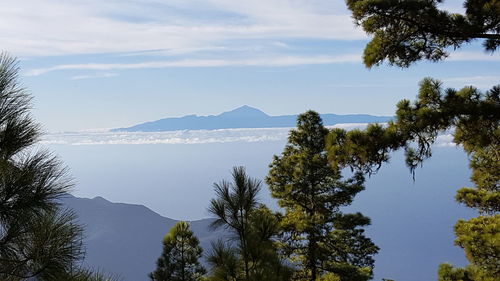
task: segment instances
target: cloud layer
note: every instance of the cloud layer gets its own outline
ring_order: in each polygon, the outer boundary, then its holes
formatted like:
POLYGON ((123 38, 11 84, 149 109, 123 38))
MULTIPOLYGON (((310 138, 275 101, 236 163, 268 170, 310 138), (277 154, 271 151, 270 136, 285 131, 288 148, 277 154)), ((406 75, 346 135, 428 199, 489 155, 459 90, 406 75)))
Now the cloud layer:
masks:
MULTIPOLYGON (((240 129, 199 130, 188 130, 157 132, 98 132, 100 131, 92 132, 61 133, 46 135, 41 142, 43 144, 85 145, 101 145, 124 144, 192 144, 215 143, 238 142, 250 142, 277 141, 286 140, 289 132, 291 128, 244 128, 240 129)), ((338 124, 332 127, 351 129, 356 128, 363 128, 367 124, 338 124)))
MULTIPOLYGON (((240 129, 199 130, 188 130, 161 132, 92 132, 62 133, 46 135, 41 143, 47 145, 109 145, 124 144, 128 145, 149 144, 196 144, 217 143, 240 142, 255 142, 278 141, 285 141, 291 128, 244 128, 240 129)), ((454 146, 452 135, 443 135, 438 137, 436 144, 438 146, 454 146)), ((348 130, 356 128, 364 128, 368 124, 338 124, 329 128, 343 128, 348 130)))

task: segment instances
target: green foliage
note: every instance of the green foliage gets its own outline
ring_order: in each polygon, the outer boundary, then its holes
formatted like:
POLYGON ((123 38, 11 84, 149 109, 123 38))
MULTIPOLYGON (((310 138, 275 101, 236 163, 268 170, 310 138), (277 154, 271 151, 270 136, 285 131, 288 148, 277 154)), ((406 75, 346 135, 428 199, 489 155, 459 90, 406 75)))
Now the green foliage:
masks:
POLYGON ((214 184, 217 198, 212 200, 209 211, 216 216, 213 227, 224 227, 230 232, 233 243, 228 243, 221 241, 212 244, 212 251, 207 258, 212 267, 212 273, 209 280, 220 281, 235 281, 239 280, 252 281, 272 281, 289 280, 291 270, 283 264, 277 252, 277 248, 273 239, 279 232, 279 222, 275 215, 263 205, 259 204, 257 197, 262 182, 247 176, 243 167, 235 167, 232 172, 233 182, 224 181, 214 184))
POLYGON ((339 208, 351 204, 356 194, 364 189, 364 179, 361 173, 355 173, 353 177, 347 180, 343 180, 339 169, 329 163, 325 149, 325 141, 328 131, 322 124, 321 117, 315 112, 309 111, 298 116, 297 129, 290 132, 288 142, 281 156, 275 156, 266 179, 273 197, 278 199, 278 204, 286 211, 281 220, 282 233, 281 238, 281 246, 282 250, 300 270, 295 273, 297 279, 304 280, 315 280, 319 278, 331 278, 335 275, 340 280, 367 280, 371 278, 374 261, 372 256, 378 252, 378 248, 369 239, 364 236, 362 227, 370 224, 370 220, 359 213, 355 214, 343 214, 339 208))
POLYGON ((438 281, 495 281, 499 279, 491 276, 484 275, 486 274, 478 268, 472 265, 468 265, 467 267, 463 268, 454 268, 451 264, 445 263, 439 266, 438 276, 438 281))
POLYGON ((340 278, 336 275, 332 273, 328 273, 326 274, 325 274, 318 279, 316 280, 321 281, 340 281, 340 278))
POLYGON ((159 281, 200 281, 206 272, 205 270, 198 261, 202 254, 202 249, 199 245, 199 240, 195 237, 190 229, 188 223, 182 221, 175 224, 165 237, 163 243, 163 252, 157 262, 157 269, 148 275, 152 280, 159 281))
POLYGON ((49 279, 70 269, 75 261, 82 257, 81 236, 81 228, 74 223, 74 216, 71 212, 59 210, 56 200, 66 192, 71 185, 59 163, 56 159, 45 152, 29 152, 39 137, 39 127, 33 120, 29 113, 30 105, 30 98, 25 89, 18 84, 18 69, 16 61, 3 52, 0 56, 0 279, 5 280, 17 280, 34 277, 49 279))
POLYGON ((212 250, 207 259, 209 263, 212 267, 212 271, 209 280, 214 281, 231 281, 244 280, 244 276, 242 276, 242 272, 241 259, 240 261, 238 250, 227 243, 225 243, 221 240, 212 243, 212 250))
POLYGON ((457 237, 455 243, 464 249, 467 259, 485 274, 491 277, 500 276, 500 214, 489 216, 482 216, 465 221, 460 219, 455 226, 455 233, 457 237))
POLYGON ((7 161, 24 149, 34 144, 37 140, 40 134, 39 127, 33 120, 29 113, 31 98, 25 89, 19 85, 18 78, 19 69, 16 60, 5 53, 1 53, 0 56, 0 149, 0 159, 7 161))
POLYGON ((75 221, 75 216, 70 210, 62 210, 56 201, 72 187, 71 181, 57 159, 45 151, 36 151, 33 147, 40 135, 39 125, 34 121, 29 113, 31 99, 26 90, 18 84, 18 69, 16 60, 1 52, 0 57, 0 280, 15 281, 28 279, 44 281, 73 280, 77 281, 110 280, 99 274, 95 274, 88 270, 79 269, 75 263, 83 258, 82 229, 75 221))
POLYGON ((364 52, 364 62, 367 67, 381 64, 385 60, 394 65, 406 67, 419 60, 424 59, 435 61, 442 60, 448 56, 447 49, 451 48, 456 49, 476 39, 482 39, 485 50, 494 52, 500 44, 500 0, 467 0, 463 2, 466 9, 465 14, 451 13, 437 8, 443 0, 347 0, 346 2, 356 23, 374 38, 367 45, 364 52))
MULTIPOLYGON (((387 126, 371 125, 364 130, 345 131, 340 129, 333 130, 328 136, 327 147, 332 167, 350 167, 354 170, 373 174, 383 163, 388 161, 390 152, 401 148, 406 151, 406 163, 412 171, 432 154, 431 146, 435 141, 439 133, 453 130, 453 141, 462 147, 469 156, 472 173, 471 180, 475 183, 475 188, 463 188, 458 191, 456 198, 460 203, 478 210, 483 216, 466 221, 459 221, 455 227, 457 237, 456 244, 463 248, 471 264, 468 269, 448 271, 447 276, 469 276, 474 272, 475 280, 487 280, 500 274, 499 263, 500 251, 499 238, 500 166, 500 86, 496 86, 484 93, 472 87, 466 87, 458 91, 454 89, 443 90, 439 81, 427 78, 420 83, 419 95, 414 103, 404 100, 398 103, 395 121, 389 122, 387 126)), ((443 272, 449 267, 443 266, 443 272)))
POLYGON ((413 170, 427 158, 432 155, 431 146, 435 141, 438 133, 454 128, 454 142, 463 146, 465 151, 471 156, 471 167, 473 171, 473 180, 488 190, 494 189, 500 178, 498 172, 498 141, 500 132, 498 128, 500 117, 500 104, 499 97, 500 87, 495 87, 483 94, 473 87, 466 87, 459 91, 452 89, 441 90, 441 82, 427 77, 420 84, 420 90, 417 100, 412 104, 407 100, 400 101, 397 106, 396 120, 384 127, 377 124, 370 125, 364 130, 353 130, 348 132, 341 129, 334 129, 329 135, 327 141, 328 152, 332 166, 348 167, 368 173, 373 173, 379 168, 381 164, 388 161, 390 152, 402 148, 406 150, 408 166, 413 170))
MULTIPOLYGON (((455 143, 462 146, 469 156, 472 173, 471 179, 476 188, 462 188, 457 192, 456 200, 469 207, 477 209, 483 216, 467 221, 459 221, 455 227, 456 244, 463 248, 471 264, 465 268, 455 268, 447 264, 441 265, 439 273, 440 280, 492 280, 500 276, 499 263, 500 249, 499 242, 498 219, 500 208, 500 127, 500 85, 483 94, 473 87, 466 87, 458 91, 454 89, 441 90, 441 82, 426 77, 421 83, 418 98, 413 104, 404 99, 397 104, 396 120, 385 127, 370 124, 367 129, 348 132, 337 128, 330 134, 327 141, 329 157, 333 167, 350 167, 354 170, 370 174, 376 172, 384 162, 389 161, 389 152, 403 148, 406 153, 406 161, 412 172, 427 158, 432 156, 431 146, 439 133, 452 129, 455 143)), ((485 50, 495 52, 500 44, 500 0, 464 0, 465 14, 454 14, 438 9, 441 0, 346 0, 357 24, 374 37, 365 48, 364 63, 368 68, 388 60, 389 64, 406 67, 421 59, 436 61, 446 58, 449 47, 456 49, 476 39, 482 39, 485 50)))

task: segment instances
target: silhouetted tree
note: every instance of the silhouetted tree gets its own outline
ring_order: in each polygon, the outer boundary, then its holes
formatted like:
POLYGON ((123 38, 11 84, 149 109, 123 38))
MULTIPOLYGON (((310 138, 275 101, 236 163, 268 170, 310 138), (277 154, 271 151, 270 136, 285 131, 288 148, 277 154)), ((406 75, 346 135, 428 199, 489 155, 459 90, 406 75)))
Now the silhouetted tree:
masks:
POLYGON ((325 141, 328 131, 322 124, 321 117, 315 112, 309 111, 297 117, 297 129, 291 130, 286 147, 281 156, 275 156, 266 179, 273 197, 278 199, 278 203, 285 211, 281 223, 283 228, 282 245, 284 252, 291 257, 291 261, 300 269, 296 274, 297 279, 315 281, 319 278, 332 278, 336 276, 341 280, 367 280, 371 278, 374 261, 372 256, 378 252, 378 248, 369 239, 364 236, 362 227, 370 224, 370 220, 359 213, 353 214, 343 214, 339 208, 351 204, 356 194, 363 190, 364 177, 359 173, 355 174, 351 179, 343 181, 340 170, 330 165, 325 148, 325 141))

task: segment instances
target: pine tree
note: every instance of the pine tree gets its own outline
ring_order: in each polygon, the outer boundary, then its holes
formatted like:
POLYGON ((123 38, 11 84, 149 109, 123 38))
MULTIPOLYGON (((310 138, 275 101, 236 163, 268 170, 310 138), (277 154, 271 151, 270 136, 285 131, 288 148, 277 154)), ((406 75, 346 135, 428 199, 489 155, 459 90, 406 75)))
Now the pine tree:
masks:
POLYGON ((351 11, 356 23, 361 26, 368 34, 373 35, 373 39, 367 44, 364 53, 364 62, 367 67, 381 64, 385 59, 391 64, 403 67, 407 67, 416 61, 423 59, 434 61, 442 60, 448 56, 448 49, 457 49, 463 45, 474 40, 483 40, 484 49, 493 53, 500 45, 500 0, 464 0, 465 14, 452 13, 439 9, 438 5, 444 0, 346 0, 348 7, 351 11))
POLYGON ((291 131, 284 151, 281 156, 275 156, 266 179, 273 197, 278 199, 278 203, 285 211, 281 223, 283 228, 282 247, 283 251, 291 257, 291 262, 301 269, 296 274, 297 279, 315 281, 320 278, 332 279, 335 275, 343 281, 352 280, 367 280, 371 278, 374 261, 372 256, 378 252, 378 248, 369 239, 364 236, 362 227, 370 224, 370 220, 359 213, 355 214, 343 214, 339 208, 351 204, 355 195, 364 189, 364 178, 359 172, 347 180, 342 180, 341 171, 330 165, 325 148, 325 141, 328 131, 322 124, 321 118, 316 112, 310 111, 298 116, 297 123, 297 129, 291 131))
POLYGON ((247 176, 244 167, 235 167, 232 172, 233 182, 224 181, 214 184, 217 197, 211 201, 209 212, 215 215, 217 219, 212 223, 213 228, 223 227, 228 230, 234 243, 228 243, 220 240, 212 244, 212 251, 207 259, 212 266, 212 274, 210 280, 219 281, 282 281, 289 280, 290 269, 283 264, 278 254, 273 237, 277 235, 279 230, 278 220, 274 214, 257 200, 257 196, 260 190, 261 182, 247 176))
POLYGON ((15 59, 2 52, 0 58, 0 280, 11 281, 29 280, 52 281, 97 281, 112 280, 101 274, 79 268, 76 263, 83 258, 82 227, 75 222, 75 213, 61 208, 57 200, 72 188, 70 179, 58 160, 47 152, 37 151, 33 148, 40 135, 39 125, 33 120, 29 112, 31 98, 18 81, 19 70, 15 59))
POLYGON ((199 241, 193 234, 187 222, 180 221, 175 225, 172 228, 163 240, 163 252, 157 262, 157 269, 148 276, 154 281, 201 281, 206 271, 199 261, 202 254, 202 249, 199 245, 199 241))
POLYGON ((367 173, 373 173, 385 162, 389 161, 389 152, 401 149, 405 150, 407 164, 412 171, 426 159, 432 156, 432 145, 439 134, 453 129, 454 142, 462 147, 468 155, 472 172, 471 180, 476 187, 459 189, 456 196, 457 201, 478 211, 481 216, 468 220, 459 220, 455 226, 456 244, 463 248, 470 265, 464 268, 455 269, 448 264, 440 265, 440 280, 497 280, 500 275, 500 128, 500 86, 496 86, 484 93, 472 87, 466 87, 458 91, 454 89, 443 90, 439 81, 428 78, 420 82, 420 91, 416 101, 412 103, 405 99, 398 103, 395 120, 386 126, 372 125, 363 130, 354 130, 347 132, 341 129, 334 129, 328 137, 327 145, 332 166, 341 168, 348 167, 367 173))
POLYGON ((39 126, 34 122, 29 113, 30 105, 30 98, 25 89, 18 84, 18 68, 15 60, 3 52, 0 56, 0 280, 18 280, 23 278, 40 277, 52 277, 69 269, 75 261, 82 257, 81 238, 81 228, 73 223, 74 215, 70 213, 59 210, 56 199, 68 191, 71 185, 64 171, 57 160, 46 152, 33 152, 32 147, 36 142, 40 134, 39 126))
MULTIPOLYGON (((427 77, 421 82, 418 98, 413 104, 406 99, 397 104, 396 120, 384 128, 378 125, 370 125, 367 129, 348 132, 338 129, 329 134, 328 150, 332 166, 349 167, 367 173, 372 173, 389 160, 389 152, 403 148, 406 152, 408 165, 412 171, 427 158, 431 157, 431 146, 439 133, 454 129, 454 142, 462 146, 469 157, 469 164, 472 171, 471 179, 476 187, 459 189, 456 196, 457 201, 478 211, 480 216, 467 221, 459 220, 455 226, 456 244, 462 247, 470 264, 463 268, 454 268, 448 264, 441 264, 438 279, 443 281, 462 280, 497 280, 500 276, 500 142, 500 84, 483 93, 472 87, 465 87, 458 91, 454 89, 443 90, 439 81, 427 77)), ((365 49, 364 64, 369 67, 380 64, 387 59, 390 64, 406 67, 421 59, 436 61, 446 58, 449 47, 456 49, 464 44, 478 39, 483 41, 484 50, 494 53, 500 44, 500 0, 464 0, 465 15, 453 14, 437 9, 442 0, 346 0, 357 24, 361 25, 366 32, 375 36, 365 49)))

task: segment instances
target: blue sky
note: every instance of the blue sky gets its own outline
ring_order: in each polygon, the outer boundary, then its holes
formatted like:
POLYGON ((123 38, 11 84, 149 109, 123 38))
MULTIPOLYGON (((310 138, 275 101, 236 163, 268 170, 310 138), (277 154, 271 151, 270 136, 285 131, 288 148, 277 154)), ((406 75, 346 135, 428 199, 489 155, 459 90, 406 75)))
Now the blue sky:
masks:
MULTIPOLYGON (((379 115, 392 115, 397 100, 415 97, 418 81, 427 76, 443 79, 445 86, 458 87, 470 84, 486 89, 500 82, 500 55, 484 54, 478 41, 453 52, 447 61, 438 63, 421 62, 408 69, 383 66, 368 70, 361 64, 361 55, 368 38, 360 28, 356 28, 342 0, 254 0, 250 1, 228 0, 119 0, 3 0, 0 6, 0 34, 2 49, 19 58, 23 83, 34 96, 34 114, 48 132, 120 127, 162 118, 192 114, 204 115, 215 114, 246 104, 256 107, 272 115, 293 114, 313 109, 323 113, 365 113, 379 115)), ((460 11, 459 1, 445 1, 446 9, 460 11)))

